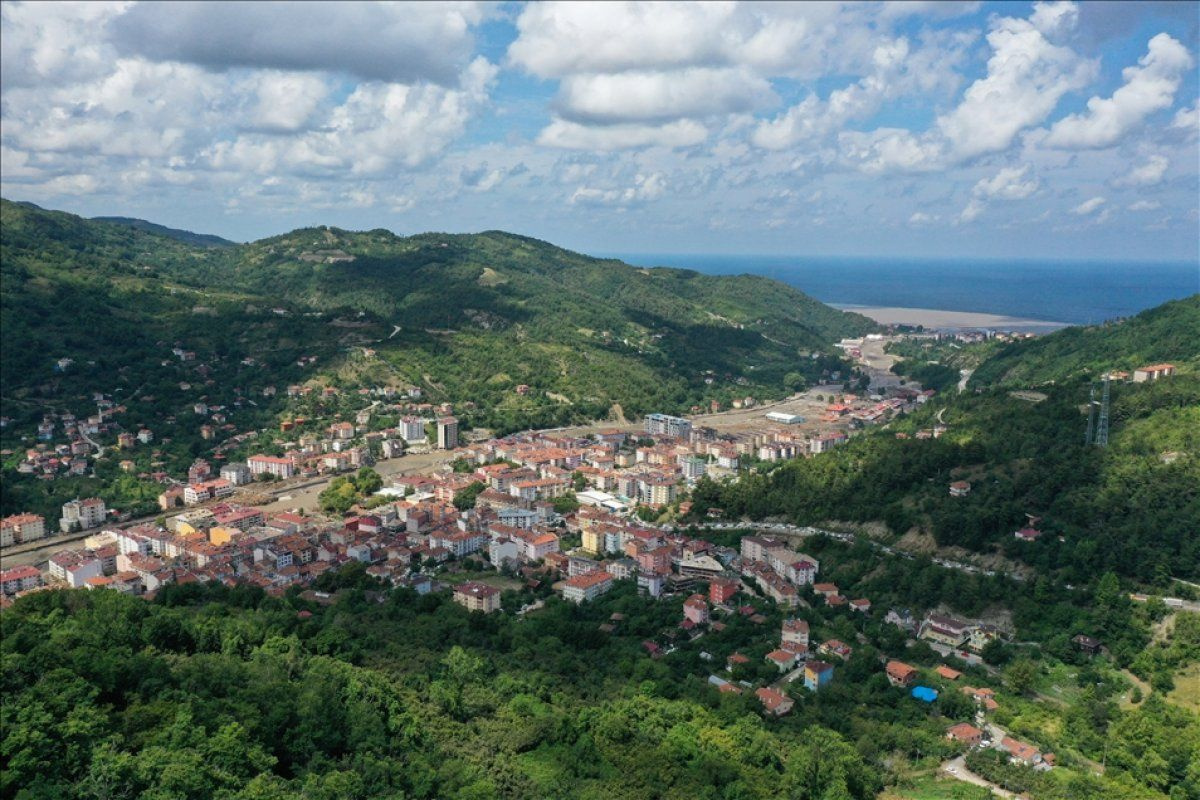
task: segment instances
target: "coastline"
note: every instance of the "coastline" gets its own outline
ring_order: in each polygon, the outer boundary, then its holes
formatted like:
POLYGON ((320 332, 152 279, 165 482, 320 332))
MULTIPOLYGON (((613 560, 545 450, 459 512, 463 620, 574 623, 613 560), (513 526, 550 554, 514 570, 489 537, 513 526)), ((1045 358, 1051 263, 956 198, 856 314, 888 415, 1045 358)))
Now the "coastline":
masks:
POLYGON ((862 314, 883 325, 896 324, 921 325, 929 329, 953 331, 986 329, 1027 332, 1048 332, 1068 327, 1071 323, 1023 318, 989 313, 917 308, 865 306, 832 303, 830 305, 841 310, 862 314))

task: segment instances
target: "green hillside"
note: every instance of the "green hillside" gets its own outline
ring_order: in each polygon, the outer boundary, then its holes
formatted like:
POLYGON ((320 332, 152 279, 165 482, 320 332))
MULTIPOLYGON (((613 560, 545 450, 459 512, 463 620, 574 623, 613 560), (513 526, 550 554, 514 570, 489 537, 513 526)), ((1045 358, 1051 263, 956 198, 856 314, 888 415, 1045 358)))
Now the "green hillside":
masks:
MULTIPOLYGON (((500 427, 606 416, 615 402, 631 413, 658 408, 680 410, 707 399, 747 395, 776 397, 841 366, 828 344, 873 328, 866 318, 837 311, 779 283, 751 276, 717 277, 676 269, 638 269, 617 261, 590 258, 536 240, 499 232, 470 235, 425 234, 403 238, 382 230, 356 233, 332 229, 305 229, 242 246, 203 249, 169 235, 5 202, 2 210, 6 324, 4 378, 9 393, 54 379, 53 360, 62 357, 103 362, 120 341, 135 349, 160 339, 199 349, 210 335, 223 340, 215 351, 231 358, 275 350, 281 342, 296 341, 321 357, 323 378, 348 385, 410 384, 420 387, 431 400, 470 401, 497 412, 487 422, 500 427), (370 344, 377 357, 343 369, 347 347, 370 344), (519 399, 512 391, 522 383, 533 390, 519 399)), ((138 354, 123 352, 121 366, 138 354)))
POLYGON ((93 217, 93 221, 125 226, 165 236, 187 244, 209 247, 224 247, 235 246, 235 242, 210 234, 201 234, 190 231, 168 227, 137 218, 114 216, 93 217))
POLYGON ((1000 348, 977 368, 971 379, 971 386, 1010 385, 1032 385, 1081 379, 1097 379, 1101 373, 1111 370, 1129 371, 1147 364, 1171 362, 1183 369, 1200 370, 1200 293, 1147 310, 1133 317, 1097 326, 1068 328, 1037 339, 1010 343, 1000 348))

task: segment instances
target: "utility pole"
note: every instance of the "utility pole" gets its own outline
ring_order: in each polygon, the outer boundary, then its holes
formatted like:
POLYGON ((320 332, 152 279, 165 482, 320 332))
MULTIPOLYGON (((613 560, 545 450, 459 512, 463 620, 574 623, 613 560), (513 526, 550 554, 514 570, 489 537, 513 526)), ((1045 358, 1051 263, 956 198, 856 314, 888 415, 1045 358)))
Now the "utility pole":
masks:
POLYGON ((1088 417, 1087 426, 1085 434, 1085 446, 1092 443, 1094 427, 1094 420, 1096 407, 1095 388, 1094 384, 1090 386, 1088 409, 1088 417))
POLYGON ((1110 398, 1109 389, 1110 378, 1106 373, 1104 380, 1102 398, 1098 423, 1096 431, 1095 444, 1100 447, 1106 447, 1108 443, 1109 423, 1109 402, 1110 398))

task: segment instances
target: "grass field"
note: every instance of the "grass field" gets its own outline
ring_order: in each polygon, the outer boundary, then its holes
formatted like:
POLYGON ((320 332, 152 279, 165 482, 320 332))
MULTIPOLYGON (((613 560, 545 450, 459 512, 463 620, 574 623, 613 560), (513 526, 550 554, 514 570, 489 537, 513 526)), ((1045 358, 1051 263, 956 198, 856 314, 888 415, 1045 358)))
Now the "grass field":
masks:
POLYGON ((928 775, 914 780, 910 786, 888 788, 879 796, 878 800, 988 800, 992 795, 987 789, 943 776, 928 775))
POLYGON ((1200 713, 1200 663, 1194 663, 1177 672, 1174 677, 1175 688, 1166 696, 1169 701, 1193 712, 1200 713))

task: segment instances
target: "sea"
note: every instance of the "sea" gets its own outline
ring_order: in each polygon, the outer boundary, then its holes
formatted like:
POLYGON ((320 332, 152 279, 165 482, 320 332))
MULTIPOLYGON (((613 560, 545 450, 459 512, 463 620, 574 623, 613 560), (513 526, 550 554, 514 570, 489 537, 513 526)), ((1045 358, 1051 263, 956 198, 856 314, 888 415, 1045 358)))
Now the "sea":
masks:
POLYGON ((830 258, 742 255, 614 254, 609 255, 638 266, 664 266, 686 268, 709 274, 757 274, 786 283, 821 301, 840 308, 869 307, 897 307, 985 313, 1071 324, 1093 324, 1134 314, 1167 301, 1200 293, 1200 264, 1183 262, 1037 261, 830 258))

